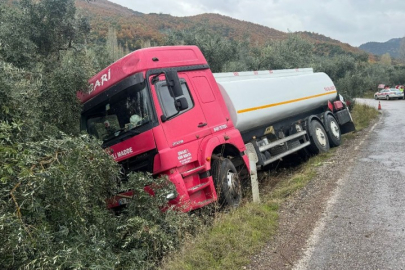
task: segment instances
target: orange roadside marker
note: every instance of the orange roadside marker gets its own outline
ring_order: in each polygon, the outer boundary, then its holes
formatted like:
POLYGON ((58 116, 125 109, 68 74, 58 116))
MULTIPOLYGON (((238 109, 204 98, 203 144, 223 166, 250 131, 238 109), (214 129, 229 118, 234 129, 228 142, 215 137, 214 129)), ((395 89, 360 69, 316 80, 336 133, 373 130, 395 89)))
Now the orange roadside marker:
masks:
POLYGON ((379 100, 378 106, 378 110, 381 110, 381 105, 379 100))

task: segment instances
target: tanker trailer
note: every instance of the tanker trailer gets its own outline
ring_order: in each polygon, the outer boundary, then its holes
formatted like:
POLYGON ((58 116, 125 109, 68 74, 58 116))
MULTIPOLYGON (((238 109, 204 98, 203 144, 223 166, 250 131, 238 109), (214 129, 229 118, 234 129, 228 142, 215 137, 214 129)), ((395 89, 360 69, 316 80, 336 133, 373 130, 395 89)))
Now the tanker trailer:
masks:
POLYGON ((353 131, 354 127, 350 113, 341 96, 337 94, 337 91, 331 79, 324 73, 314 73, 312 68, 302 69, 227 73, 213 74, 216 80, 235 127, 240 131, 248 151, 257 153, 257 165, 258 169, 294 152, 304 153, 309 152, 315 154, 328 151, 330 146, 338 146, 341 142, 341 134, 353 131))

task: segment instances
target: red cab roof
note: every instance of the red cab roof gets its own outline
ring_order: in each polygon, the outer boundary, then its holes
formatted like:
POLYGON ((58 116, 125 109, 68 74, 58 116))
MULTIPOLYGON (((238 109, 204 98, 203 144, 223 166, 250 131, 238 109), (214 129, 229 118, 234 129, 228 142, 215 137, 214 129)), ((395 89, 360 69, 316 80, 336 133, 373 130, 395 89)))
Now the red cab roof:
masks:
POLYGON ((90 99, 129 76, 133 74, 153 69, 198 65, 206 65, 207 61, 197 46, 164 46, 162 47, 154 47, 137 50, 123 57, 101 71, 89 80, 89 89, 86 91, 78 93, 78 97, 82 103, 90 99))

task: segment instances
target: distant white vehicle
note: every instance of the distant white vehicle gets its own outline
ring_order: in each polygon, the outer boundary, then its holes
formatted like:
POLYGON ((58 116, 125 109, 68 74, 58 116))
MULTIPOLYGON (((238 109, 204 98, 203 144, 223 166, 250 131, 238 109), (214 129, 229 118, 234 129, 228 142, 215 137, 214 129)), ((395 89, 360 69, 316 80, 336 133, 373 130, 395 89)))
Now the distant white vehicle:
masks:
POLYGON ((375 99, 384 99, 388 100, 393 99, 404 99, 404 93, 397 89, 393 88, 389 89, 384 89, 380 91, 375 93, 374 96, 375 99))

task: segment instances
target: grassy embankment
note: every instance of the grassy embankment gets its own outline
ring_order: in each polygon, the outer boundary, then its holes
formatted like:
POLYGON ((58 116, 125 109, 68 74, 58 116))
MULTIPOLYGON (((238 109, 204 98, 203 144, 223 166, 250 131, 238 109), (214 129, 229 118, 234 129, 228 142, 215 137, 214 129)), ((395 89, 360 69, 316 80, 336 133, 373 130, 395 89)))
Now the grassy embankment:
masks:
POLYGON ((377 109, 363 104, 356 104, 352 112, 352 116, 357 130, 361 130, 369 126, 371 121, 377 117, 379 113, 377 109))
MULTIPOLYGON (((261 203, 258 204, 248 201, 238 208, 228 213, 218 213, 213 225, 214 226, 203 229, 201 233, 195 237, 188 239, 181 251, 176 254, 172 254, 163 264, 163 269, 173 269, 177 270, 182 269, 238 269, 248 264, 251 256, 261 250, 267 241, 277 232, 278 224, 278 210, 281 204, 293 193, 305 186, 316 175, 316 166, 318 166, 328 159, 334 152, 333 148, 330 152, 312 157, 306 162, 293 169, 290 177, 285 177, 273 187, 268 184, 264 187, 261 187, 261 203), (263 191, 269 189, 271 190, 266 192, 263 191)), ((379 114, 376 109, 360 104, 356 104, 353 109, 352 114, 357 130, 367 127, 370 123, 379 114)), ((343 140, 352 139, 354 135, 351 134, 343 136, 343 140)), ((277 172, 276 175, 272 175, 271 178, 277 177, 277 172)))
POLYGON ((365 91, 363 95, 363 98, 367 98, 374 99, 374 95, 376 91, 371 90, 371 91, 369 90, 367 91, 365 91))

